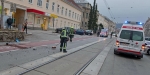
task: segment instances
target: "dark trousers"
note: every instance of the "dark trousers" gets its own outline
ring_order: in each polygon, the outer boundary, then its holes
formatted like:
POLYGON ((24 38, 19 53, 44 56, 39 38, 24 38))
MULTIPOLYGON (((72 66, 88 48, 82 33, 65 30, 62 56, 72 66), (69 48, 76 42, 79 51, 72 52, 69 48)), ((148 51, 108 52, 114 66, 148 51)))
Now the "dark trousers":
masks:
POLYGON ((97 32, 97 37, 99 37, 100 33, 101 32, 97 32))
POLYGON ((8 30, 10 28, 11 30, 11 25, 12 24, 8 25, 8 30))
POLYGON ((70 40, 72 43, 72 39, 74 35, 69 35, 70 40))
POLYGON ((24 26, 23 32, 25 29, 26 31, 26 35, 27 33, 27 26, 24 26))
POLYGON ((60 52, 63 48, 63 51, 66 51, 67 43, 67 37, 62 37, 60 43, 61 43, 60 46, 60 52))

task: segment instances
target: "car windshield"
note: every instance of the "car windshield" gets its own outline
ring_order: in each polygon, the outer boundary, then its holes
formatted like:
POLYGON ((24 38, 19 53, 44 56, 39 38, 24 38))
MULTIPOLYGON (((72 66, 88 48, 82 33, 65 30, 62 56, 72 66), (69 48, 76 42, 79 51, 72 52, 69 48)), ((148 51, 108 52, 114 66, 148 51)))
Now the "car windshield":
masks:
POLYGON ((137 41, 143 41, 143 32, 137 31, 126 30, 122 30, 120 36, 121 39, 127 39, 137 41))

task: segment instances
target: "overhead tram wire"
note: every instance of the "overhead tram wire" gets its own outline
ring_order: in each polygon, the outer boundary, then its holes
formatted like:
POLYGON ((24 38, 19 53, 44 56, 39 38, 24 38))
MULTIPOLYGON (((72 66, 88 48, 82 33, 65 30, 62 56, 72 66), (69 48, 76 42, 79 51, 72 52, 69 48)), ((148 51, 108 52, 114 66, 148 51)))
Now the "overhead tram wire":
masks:
POLYGON ((107 8, 110 15, 113 21, 115 18, 114 16, 106 0, 103 0, 107 8))

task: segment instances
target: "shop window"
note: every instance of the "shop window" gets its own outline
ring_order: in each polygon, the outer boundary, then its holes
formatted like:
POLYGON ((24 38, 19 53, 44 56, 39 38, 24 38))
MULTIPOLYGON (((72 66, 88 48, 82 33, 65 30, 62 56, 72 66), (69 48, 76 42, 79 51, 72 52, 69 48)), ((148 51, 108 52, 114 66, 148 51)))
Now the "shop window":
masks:
POLYGON ((40 24, 40 19, 37 19, 37 24, 40 24))
POLYGON ((67 15, 67 10, 66 8, 65 15, 66 17, 67 15))
POLYGON ((32 0, 29 0, 29 3, 32 3, 32 0))
POLYGON ((38 0, 37 3, 38 6, 42 6, 42 0, 38 0))
POLYGON ((55 4, 53 1, 52 5, 52 9, 54 12, 54 8, 55 4))
POLYGON ((57 8, 57 13, 59 13, 59 9, 60 5, 58 5, 57 8))
POLYGON ((47 0, 46 3, 46 9, 50 8, 49 7, 49 0, 47 0))

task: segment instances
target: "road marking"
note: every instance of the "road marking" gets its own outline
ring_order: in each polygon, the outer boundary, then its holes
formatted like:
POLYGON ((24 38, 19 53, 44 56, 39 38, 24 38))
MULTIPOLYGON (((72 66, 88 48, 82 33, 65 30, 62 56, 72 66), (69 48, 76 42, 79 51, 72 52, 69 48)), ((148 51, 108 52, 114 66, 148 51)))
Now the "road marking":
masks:
MULTIPOLYGON (((84 74, 89 75, 98 75, 99 72, 108 54, 108 53, 110 50, 112 46, 110 43, 105 49, 104 47, 104 49, 91 63, 87 66, 89 67, 85 67, 87 68, 79 75, 86 75, 84 74)), ((103 40, 105 40, 104 38, 103 40)))

